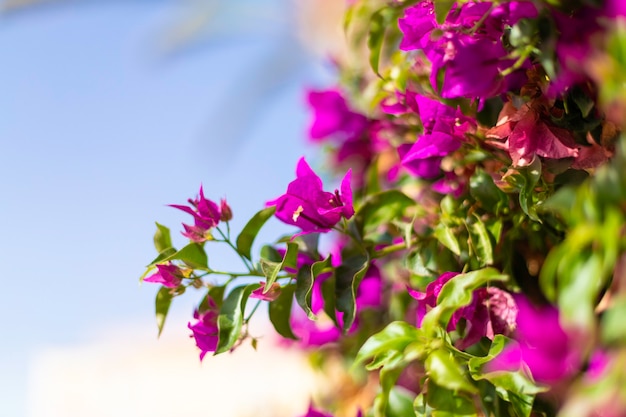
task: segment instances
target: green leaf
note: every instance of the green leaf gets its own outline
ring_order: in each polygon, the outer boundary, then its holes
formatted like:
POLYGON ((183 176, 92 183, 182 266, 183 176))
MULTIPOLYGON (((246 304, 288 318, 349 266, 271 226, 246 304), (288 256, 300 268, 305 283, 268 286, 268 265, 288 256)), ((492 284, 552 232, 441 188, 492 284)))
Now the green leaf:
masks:
POLYGON ((434 234, 437 239, 441 244, 447 248, 453 253, 458 256, 461 254, 461 248, 456 235, 454 231, 449 227, 443 223, 439 223, 434 230, 434 234))
POLYGON ((156 319, 158 330, 158 337, 162 332, 165 322, 173 297, 171 293, 169 288, 165 287, 161 287, 156 296, 155 303, 155 311, 156 319))
MULTIPOLYGON (((260 261, 261 268, 266 280, 264 289, 264 293, 270 290, 270 289, 275 282, 279 273, 285 265, 295 266, 297 262, 298 248, 298 244, 291 242, 287 242, 287 249, 281 261, 277 262, 268 260, 262 257, 260 261)), ((274 250, 279 257, 278 252, 274 250)))
POLYGON ((366 362, 368 360, 391 351, 403 352, 410 344, 421 339, 421 331, 413 326, 403 321, 394 321, 387 325, 384 329, 370 337, 362 346, 356 356, 353 367, 366 362))
POLYGON ((279 295, 277 299, 268 303, 269 307, 269 318, 275 329, 281 336, 289 339, 298 340, 298 337, 293 332, 290 325, 290 318, 294 294, 296 287, 293 283, 282 287, 279 295))
POLYGON ((520 205, 525 214, 526 214, 533 220, 541 222, 536 213, 535 201, 533 200, 534 190, 541 176, 541 162, 539 158, 535 157, 530 165, 519 170, 523 178, 523 187, 520 191, 519 198, 520 205))
POLYGON ((172 243, 170 233, 170 229, 158 223, 155 223, 157 227, 157 231, 156 231, 153 239, 154 241, 154 245, 157 251, 161 253, 165 250, 172 247, 172 243))
POLYGON ((277 249, 274 246, 270 245, 263 245, 260 252, 260 257, 263 259, 277 263, 282 261, 283 256, 281 256, 277 249))
POLYGON ((295 292, 296 300, 300 306, 311 320, 315 320, 317 318, 311 309, 311 303, 312 289, 315 279, 326 268, 331 265, 331 260, 330 256, 323 260, 313 263, 309 268, 305 267, 299 269, 296 281, 296 290, 295 292))
POLYGON ((470 179, 470 195, 479 202, 482 208, 492 213, 499 213, 508 208, 508 196, 496 186, 491 176, 482 169, 477 169, 473 176, 470 179))
POLYGON ((486 227, 485 223, 483 223, 479 216, 474 213, 474 222, 468 226, 470 241, 481 267, 491 265, 494 263, 492 239, 486 227))
POLYGON ((157 264, 173 260, 182 260, 188 267, 196 269, 208 269, 208 258, 205 252, 202 244, 194 243, 192 242, 178 251, 174 248, 171 247, 166 249, 157 256, 148 266, 149 268, 157 264))
POLYGON ((380 57, 385 39, 386 32, 390 25, 396 21, 398 11, 394 8, 390 7, 384 7, 373 13, 370 19, 367 43, 370 54, 369 55, 369 62, 372 69, 380 77, 379 68, 380 57))
POLYGON ((389 389, 387 411, 386 417, 411 417, 414 415, 413 404, 413 398, 414 394, 396 386, 389 389))
POLYGON ((337 311, 344 313, 343 318, 343 330, 346 331, 350 329, 354 321, 356 314, 356 304, 355 300, 358 287, 367 271, 370 261, 369 256, 361 255, 357 255, 348 258, 343 261, 341 266, 337 267, 335 271, 336 283, 336 305, 337 311))
POLYGON ((197 243, 190 243, 166 260, 176 259, 183 261, 187 265, 192 268, 197 269, 208 269, 208 258, 206 254, 202 245, 197 243))
POLYGON ((455 416, 476 416, 476 410, 472 401, 468 398, 453 391, 442 387, 438 385, 430 378, 427 382, 427 391, 426 400, 428 405, 439 413, 443 411, 450 413, 455 416))
POLYGON ((378 68, 379 64, 379 61, 386 30, 384 13, 385 9, 383 8, 374 13, 371 18, 370 21, 369 31, 367 43, 369 50, 369 62, 372 69, 376 74, 379 74, 378 68))
POLYGON ((399 218, 407 208, 416 205, 415 201, 398 190, 388 190, 371 196, 359 209, 355 215, 355 223, 360 232, 366 232, 379 227, 382 223, 388 223, 399 218))
POLYGON ((251 260, 251 249, 254 241, 259 231, 267 221, 275 213, 276 207, 272 206, 261 210, 254 215, 243 228, 236 240, 236 246, 239 253, 246 258, 251 260))
POLYGON ((626 345, 626 320, 623 319, 626 317, 626 296, 622 295, 613 300, 610 308, 606 310, 602 318, 601 336, 604 343, 608 345, 615 344, 626 345))
POLYGON ((376 397, 373 405, 374 417, 410 417, 414 415, 412 394, 405 390, 394 385, 404 369, 400 366, 391 368, 385 368, 380 371, 380 378, 381 391, 376 397))
POLYGON ((336 285, 336 276, 331 276, 330 278, 326 279, 322 282, 321 289, 323 300, 324 302, 323 309, 326 314, 333 322, 338 329, 340 326, 336 316, 336 305, 335 301, 336 285))
POLYGON ((251 292, 260 287, 259 284, 250 284, 250 285, 235 287, 229 294, 224 301, 221 307, 217 322, 218 326, 219 338, 215 355, 228 351, 234 346, 240 335, 243 322, 243 317, 247 300, 251 292))
POLYGON ((171 258, 172 255, 176 254, 177 250, 173 247, 169 247, 160 252, 158 256, 148 265, 147 266, 148 270, 155 265, 162 262, 166 261, 166 260, 171 258))
POLYGON ((443 24, 448 14, 452 7, 456 2, 455 0, 435 0, 435 4, 434 4, 437 23, 443 24))
POLYGON ((442 349, 437 349, 430 353, 425 362, 425 366, 427 373, 436 384, 442 387, 446 388, 455 392, 460 391, 464 391, 470 393, 477 393, 477 388, 471 384, 464 374, 460 366, 452 355, 448 352, 442 349))
POLYGON ((588 117, 595 105, 595 101, 587 94, 584 93, 582 89, 578 88, 573 88, 570 93, 570 97, 574 102, 579 109, 583 118, 588 117))
POLYGON ((496 335, 494 339, 487 355, 483 357, 474 357, 468 361, 468 367, 471 375, 474 380, 486 380, 494 385, 499 396, 506 401, 511 403, 516 416, 521 417, 528 417, 531 413, 535 394, 547 391, 547 387, 538 386, 527 377, 521 370, 513 371, 483 371, 491 360, 501 353, 509 339, 502 335, 496 335))

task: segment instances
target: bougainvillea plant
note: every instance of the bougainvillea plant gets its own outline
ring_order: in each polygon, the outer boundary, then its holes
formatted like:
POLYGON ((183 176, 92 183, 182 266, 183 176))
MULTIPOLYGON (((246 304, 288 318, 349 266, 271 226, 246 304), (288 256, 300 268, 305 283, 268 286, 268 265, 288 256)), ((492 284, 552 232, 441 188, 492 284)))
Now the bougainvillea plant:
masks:
POLYGON ((172 299, 193 288, 202 294, 189 326, 202 357, 229 352, 244 342, 258 343, 248 332, 249 321, 259 305, 266 305, 271 323, 284 342, 311 352, 319 360, 343 364, 354 390, 341 390, 310 406, 305 416, 363 416, 384 417, 441 416, 626 416, 626 139, 622 133, 626 120, 626 3, 619 0, 458 0, 357 0, 346 3, 345 31, 351 54, 337 59, 337 85, 306 93, 311 110, 310 141, 322 145, 340 187, 327 187, 303 157, 296 165, 296 174, 283 195, 272 197, 233 238, 229 224, 235 210, 206 198, 203 189, 186 205, 172 205, 193 217, 180 231, 190 242, 182 248, 173 248, 169 229, 159 224, 154 240, 158 255, 149 265, 142 281, 161 285, 155 302, 160 333, 172 299), (243 273, 212 270, 207 254, 215 244, 227 245, 241 258, 243 273), (258 233, 272 216, 293 227, 293 232, 253 251, 258 233))

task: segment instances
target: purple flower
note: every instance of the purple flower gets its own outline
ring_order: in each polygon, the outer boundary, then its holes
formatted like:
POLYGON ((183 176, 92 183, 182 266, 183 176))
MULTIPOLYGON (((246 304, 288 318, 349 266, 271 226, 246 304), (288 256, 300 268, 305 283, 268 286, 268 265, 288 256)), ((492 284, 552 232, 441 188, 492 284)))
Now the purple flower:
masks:
POLYGON ((475 128, 475 122, 465 116, 457 109, 425 97, 414 95, 415 104, 420 116, 424 130, 415 143, 402 145, 398 149, 402 165, 414 176, 427 179, 433 179, 439 176, 441 172, 440 165, 443 158, 455 151, 460 147, 466 133, 475 128))
POLYGON ((581 354, 573 339, 560 325, 558 310, 552 306, 535 307, 522 295, 515 298, 519 311, 517 318, 517 328, 515 338, 518 343, 511 343, 489 364, 492 370, 516 370, 520 368, 522 362, 526 364, 535 380, 541 383, 555 383, 571 376, 579 369, 581 362, 581 354))
POLYGON ((250 294, 250 298, 259 299, 265 301, 273 301, 277 299, 281 292, 281 287, 278 283, 274 282, 265 294, 264 291, 265 283, 261 281, 260 283, 261 287, 255 290, 250 294))
POLYGON ((338 137, 342 139, 356 139, 364 133, 367 128, 368 122, 366 117, 349 109, 347 102, 339 90, 332 89, 324 91, 309 91, 307 95, 307 100, 314 112, 314 118, 309 130, 309 135, 312 140, 318 140, 333 137, 338 137))
POLYGON ((200 243, 205 241, 211 236, 207 233, 218 224, 222 215, 219 208, 216 203, 205 198, 202 186, 200 187, 199 196, 195 199, 189 199, 188 201, 191 207, 180 205, 170 205, 170 206, 181 210, 193 216, 194 222, 193 226, 183 224, 185 230, 182 234, 191 240, 200 243))
POLYGON ((436 23, 433 1, 426 0, 406 9, 404 17, 398 20, 399 27, 404 35, 399 48, 406 51, 421 49, 432 64, 431 83, 438 90, 439 70, 444 70, 445 74, 440 93, 443 98, 455 98, 460 97, 485 99, 502 93, 507 88, 507 80, 500 73, 514 63, 506 58, 507 52, 501 41, 506 27, 514 25, 522 18, 532 18, 538 14, 533 2, 517 1, 510 2, 494 7, 491 2, 466 3, 459 7, 453 7, 443 24, 436 23), (480 23, 479 28, 474 27, 480 23))
MULTIPOLYGON (((465 319, 467 327, 464 335, 456 344, 459 349, 463 349, 476 343, 483 337, 493 339, 496 334, 510 334, 514 329, 518 310, 513 297, 507 292, 494 287, 475 289, 470 304, 457 310, 452 316, 447 328, 448 332, 455 330, 460 320, 465 319)), ((424 317, 429 310, 437 305, 437 299, 442 288, 446 283, 459 274, 455 272, 446 272, 428 285, 425 293, 408 289, 410 295, 418 301, 416 313, 416 326, 420 327, 424 317)))
POLYGON ((432 184, 432 190, 433 190, 441 194, 450 194, 456 198, 458 198, 462 195, 466 188, 467 182, 463 177, 460 177, 451 172, 446 172, 443 177, 432 184))
POLYGON ((219 315, 219 311, 213 299, 208 298, 208 307, 206 311, 200 312, 197 310, 194 311, 194 320, 188 323, 188 328, 193 331, 192 336, 195 340, 197 346, 200 350, 200 360, 202 360, 207 353, 216 351, 219 339, 219 331, 217 321, 219 315))
POLYGON ((404 16, 398 20, 398 25, 403 34, 403 37, 399 46, 400 50, 407 51, 418 49, 427 49, 431 42, 430 36, 431 31, 437 27, 434 11, 434 4, 429 0, 419 2, 415 5, 406 9, 404 16))
POLYGON ((436 306, 437 302, 437 298, 444 284, 459 273, 453 272, 445 272, 432 282, 428 284, 424 293, 408 288, 408 291, 411 296, 418 301, 416 312, 416 327, 421 327, 422 322, 424 317, 430 308, 436 306))
POLYGON ((230 221, 233 217, 232 209, 231 208, 228 204, 226 200, 227 199, 221 199, 220 204, 220 220, 226 222, 230 221))
MULTIPOLYGON (((486 98, 496 96, 504 90, 505 85, 504 78, 499 75, 504 68, 501 59, 507 54, 500 41, 494 41, 490 39, 466 35, 458 35, 449 39, 445 46, 445 54, 432 63, 438 68, 445 67, 445 76, 441 90, 442 98, 475 97, 486 98)), ((434 69, 431 82, 436 83, 436 73, 434 69)))
POLYGON ((310 404, 306 414, 300 417, 333 417, 331 414, 325 413, 321 411, 314 409, 312 404, 310 404))
POLYGON ((156 264, 157 272, 143 279, 144 282, 159 283, 166 287, 171 288, 175 288, 179 286, 183 278, 183 274, 179 267, 170 263, 166 264, 156 264))
POLYGON ((321 180, 309 166, 303 157, 298 162, 296 173, 297 178, 288 185, 287 192, 278 198, 267 203, 268 206, 275 205, 277 218, 286 223, 300 227, 303 233, 320 232, 326 232, 330 230, 343 218, 348 219, 352 217, 354 213, 352 202, 352 192, 350 183, 351 175, 351 169, 347 172, 341 183, 340 189, 332 193, 323 190, 321 180))
POLYGON ((506 139, 505 143, 491 142, 494 146, 503 148, 508 151, 514 166, 526 166, 532 163, 535 156, 552 159, 578 158, 580 146, 575 143, 572 133, 567 130, 553 125, 543 118, 539 112, 528 106, 522 106, 518 111, 511 102, 506 102, 501 112, 497 125, 486 132, 487 137, 501 140, 506 139))

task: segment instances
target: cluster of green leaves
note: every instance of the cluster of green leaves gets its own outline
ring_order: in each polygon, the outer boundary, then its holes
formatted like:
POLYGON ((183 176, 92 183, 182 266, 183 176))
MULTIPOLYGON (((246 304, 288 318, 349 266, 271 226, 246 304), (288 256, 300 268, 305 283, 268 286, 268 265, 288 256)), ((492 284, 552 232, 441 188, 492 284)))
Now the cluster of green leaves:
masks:
POLYGON ((533 383, 522 370, 511 372, 491 371, 488 363, 501 352, 507 340, 505 336, 497 335, 484 356, 461 351, 454 347, 445 329, 453 313, 470 303, 472 291, 489 282, 506 281, 508 277, 491 268, 486 268, 459 275, 444 285, 438 298, 438 305, 427 313, 419 329, 403 321, 392 322, 385 329, 368 339, 358 353, 354 366, 358 366, 367 362, 366 369, 379 370, 381 387, 370 414, 374 417, 432 416, 465 416, 498 415, 530 416, 535 395, 546 389, 533 383), (423 366, 423 376, 420 381, 421 391, 417 397, 395 386, 397 379, 408 366, 418 360, 423 366), (395 404, 399 402, 409 405, 409 411, 395 404))

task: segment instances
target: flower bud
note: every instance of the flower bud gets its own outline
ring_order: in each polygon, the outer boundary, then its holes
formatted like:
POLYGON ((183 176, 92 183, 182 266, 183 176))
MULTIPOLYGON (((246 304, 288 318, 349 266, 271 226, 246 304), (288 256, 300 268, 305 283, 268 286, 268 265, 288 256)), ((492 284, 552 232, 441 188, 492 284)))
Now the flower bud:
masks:
POLYGON ((221 199, 220 206, 220 220, 225 222, 230 221, 233 217, 232 209, 230 207, 227 203, 225 199, 221 199))

